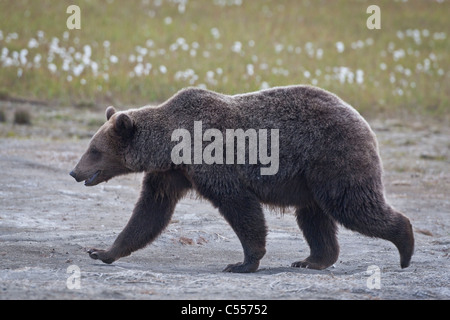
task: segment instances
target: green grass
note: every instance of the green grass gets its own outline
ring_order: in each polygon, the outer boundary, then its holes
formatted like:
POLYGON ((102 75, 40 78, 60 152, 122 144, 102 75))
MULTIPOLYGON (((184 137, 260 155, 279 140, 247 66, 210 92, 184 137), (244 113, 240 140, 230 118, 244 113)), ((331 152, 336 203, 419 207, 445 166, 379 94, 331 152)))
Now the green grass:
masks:
POLYGON ((336 93, 365 114, 386 113, 409 113, 439 116, 448 115, 450 98, 450 41, 448 13, 450 9, 449 1, 442 2, 421 0, 399 1, 375 1, 381 7, 381 30, 370 30, 366 28, 367 8, 373 1, 330 0, 326 1, 298 1, 242 0, 242 4, 221 6, 216 3, 236 1, 190 0, 183 11, 179 5, 180 1, 131 0, 127 1, 0 0, 0 58, 5 47, 9 52, 0 59, 0 91, 6 95, 55 101, 64 104, 91 103, 137 105, 163 101, 185 86, 199 86, 229 94, 258 90, 264 87, 297 84, 314 84, 336 93), (66 7, 72 4, 80 5, 82 29, 69 31, 66 26, 66 7), (58 49, 51 62, 51 45, 53 37, 58 39, 58 49), (93 53, 83 64, 82 58, 86 44, 93 53), (28 48, 30 39, 36 39, 38 48, 28 48), (26 61, 20 61, 20 51, 27 49, 26 61), (345 48, 343 52, 338 52, 336 42, 341 42, 345 48), (78 64, 85 68, 81 74, 74 72, 78 64), (12 33, 17 33, 17 39, 6 39, 12 33), (50 63, 57 67, 55 73, 49 70, 50 63), (37 55, 41 56, 40 64, 34 63, 37 55), (63 69, 65 58, 67 69, 63 69), (363 73, 363 79, 356 76, 363 73))

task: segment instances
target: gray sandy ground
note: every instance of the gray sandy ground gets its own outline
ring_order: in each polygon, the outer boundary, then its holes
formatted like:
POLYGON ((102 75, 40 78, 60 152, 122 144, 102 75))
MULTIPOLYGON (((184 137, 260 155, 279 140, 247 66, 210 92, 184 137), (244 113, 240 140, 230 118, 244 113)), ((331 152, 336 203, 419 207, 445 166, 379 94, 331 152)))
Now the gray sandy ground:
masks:
POLYGON ((53 112, 45 109, 31 127, 15 127, 9 124, 0 124, 0 136, 15 136, 0 139, 0 299, 450 299, 450 272, 449 267, 450 237, 450 131, 446 123, 393 120, 369 120, 377 134, 385 169, 385 182, 389 201, 412 220, 416 238, 416 248, 410 268, 400 269, 398 252, 392 244, 386 241, 368 238, 342 228, 338 231, 341 251, 338 263, 324 271, 291 268, 290 263, 307 257, 309 250, 290 210, 282 214, 266 210, 268 228, 267 251, 258 272, 251 274, 233 274, 220 272, 227 264, 242 261, 243 253, 237 237, 218 212, 207 202, 191 197, 185 198, 177 206, 171 223, 164 233, 148 247, 109 265, 90 259, 86 252, 88 247, 107 248, 126 224, 139 194, 142 175, 124 176, 91 189, 76 183, 68 174, 87 145, 92 129, 74 131, 71 121, 55 122, 53 112), (377 279, 367 270, 373 267, 378 268, 380 289, 374 288, 377 279), (66 270, 73 265, 78 267, 80 278, 66 270), (80 289, 69 289, 78 282, 80 289))

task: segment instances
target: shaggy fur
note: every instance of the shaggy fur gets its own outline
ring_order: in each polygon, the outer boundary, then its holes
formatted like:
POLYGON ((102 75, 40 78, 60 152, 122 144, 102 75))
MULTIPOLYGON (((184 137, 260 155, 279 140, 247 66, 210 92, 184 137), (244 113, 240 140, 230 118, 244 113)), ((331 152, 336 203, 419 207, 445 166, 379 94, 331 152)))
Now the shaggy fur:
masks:
POLYGON ((339 247, 336 236, 337 223, 368 236, 381 238, 393 242, 400 252, 400 262, 402 269, 409 265, 414 246, 412 227, 408 219, 386 203, 382 181, 382 168, 375 136, 366 121, 350 106, 334 95, 324 90, 308 86, 290 86, 231 96, 191 87, 181 91, 157 108, 146 107, 118 113, 111 107, 106 110, 107 121, 94 136, 87 151, 71 174, 76 180, 92 186, 118 175, 133 172, 146 172, 139 201, 128 224, 109 250, 90 249, 90 257, 110 263, 151 243, 167 226, 178 200, 192 189, 216 206, 236 233, 243 246, 244 262, 227 266, 224 271, 235 272, 254 272, 265 253, 266 226, 261 204, 284 207, 295 206, 298 224, 311 249, 310 256, 304 260, 292 263, 294 267, 321 269, 331 266, 338 259, 339 247), (193 134, 194 121, 202 121, 203 129, 217 128, 225 135, 225 129, 279 129, 279 172, 274 175, 260 175, 261 164, 209 165, 204 164, 176 165, 171 161, 171 150, 178 143, 171 141, 172 132, 183 127, 193 134))

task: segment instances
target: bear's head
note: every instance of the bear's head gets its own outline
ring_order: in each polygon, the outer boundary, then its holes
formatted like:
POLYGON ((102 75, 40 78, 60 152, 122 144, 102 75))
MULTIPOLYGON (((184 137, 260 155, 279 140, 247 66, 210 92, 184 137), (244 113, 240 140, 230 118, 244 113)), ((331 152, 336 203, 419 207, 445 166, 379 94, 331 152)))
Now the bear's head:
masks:
POLYGON ((135 130, 133 120, 125 113, 117 113, 113 107, 108 107, 106 111, 107 122, 98 130, 91 140, 88 148, 76 166, 69 174, 78 182, 85 181, 85 186, 93 186, 106 181, 116 176, 132 172, 126 165, 126 151, 135 130))

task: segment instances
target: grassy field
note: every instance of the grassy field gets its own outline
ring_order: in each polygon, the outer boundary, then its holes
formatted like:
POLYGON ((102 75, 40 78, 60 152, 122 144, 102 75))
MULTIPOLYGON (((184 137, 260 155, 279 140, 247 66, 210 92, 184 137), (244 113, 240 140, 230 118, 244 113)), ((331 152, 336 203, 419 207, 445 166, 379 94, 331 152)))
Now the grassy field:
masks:
POLYGON ((107 0, 38 0, 0 0, 0 98, 17 97, 50 101, 63 105, 114 103, 128 105, 141 105, 165 100, 183 87, 198 86, 229 94, 246 92, 268 87, 293 84, 313 84, 336 93, 365 114, 408 114, 429 115, 441 117, 449 114, 450 86, 450 38, 449 1, 367 1, 331 0, 327 1, 213 0, 133 0, 129 1, 107 0), (381 30, 370 30, 366 27, 367 7, 376 3, 381 9, 381 30), (73 3, 81 8, 81 30, 68 30, 66 9, 73 3))

